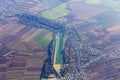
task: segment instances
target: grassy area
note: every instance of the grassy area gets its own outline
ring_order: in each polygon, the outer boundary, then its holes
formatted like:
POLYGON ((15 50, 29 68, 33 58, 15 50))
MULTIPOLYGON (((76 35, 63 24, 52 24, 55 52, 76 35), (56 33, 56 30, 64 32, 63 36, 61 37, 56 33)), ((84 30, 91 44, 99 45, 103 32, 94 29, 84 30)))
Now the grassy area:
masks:
POLYGON ((52 10, 47 10, 41 13, 42 16, 46 18, 51 19, 53 20, 58 18, 61 17, 65 16, 69 14, 69 12, 66 8, 66 4, 62 4, 58 6, 51 9, 52 10))
POLYGON ((38 46, 48 46, 48 45, 50 42, 52 38, 52 33, 46 30, 42 30, 38 35, 34 37, 34 41, 36 42, 38 46))
POLYGON ((80 0, 71 0, 67 2, 59 5, 49 10, 47 10, 41 13, 41 17, 42 16, 49 19, 54 20, 61 17, 65 16, 69 14, 69 10, 65 9, 67 8, 67 4, 78 1, 80 0))
POLYGON ((42 80, 49 80, 47 78, 43 78, 42 80))
POLYGON ((55 64, 61 64, 61 61, 62 57, 61 59, 62 55, 61 53, 62 49, 63 36, 60 34, 61 35, 57 36, 56 40, 55 53, 55 61, 56 59, 55 64))
POLYGON ((58 18, 59 17, 61 16, 59 15, 57 15, 56 12, 49 10, 47 10, 43 12, 42 11, 41 15, 46 18, 51 19, 53 20, 58 18))
POLYGON ((70 12, 66 9, 67 5, 66 4, 62 4, 54 8, 51 9, 56 12, 57 13, 59 14, 57 15, 68 15, 69 13, 70 12))
POLYGON ((55 58, 56 61, 55 64, 60 64, 61 62, 61 56, 60 58, 61 55, 59 51, 59 49, 60 41, 58 37, 56 40, 56 41, 55 54, 56 57, 55 58))

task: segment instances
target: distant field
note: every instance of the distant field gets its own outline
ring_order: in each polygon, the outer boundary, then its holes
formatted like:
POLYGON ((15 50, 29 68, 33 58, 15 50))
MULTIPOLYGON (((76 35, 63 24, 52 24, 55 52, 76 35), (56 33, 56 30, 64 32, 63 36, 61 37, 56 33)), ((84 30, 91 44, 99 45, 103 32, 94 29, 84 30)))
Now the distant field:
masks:
POLYGON ((107 7, 111 7, 112 8, 120 4, 118 3, 120 2, 113 0, 86 0, 86 3, 91 4, 102 6, 107 7))
POLYGON ((54 7, 62 3, 61 1, 57 0, 42 0, 42 4, 47 7, 50 7, 48 8, 54 7))
POLYGON ((43 46, 48 46, 48 43, 49 45, 51 38, 52 40, 52 33, 46 30, 42 30, 38 35, 34 37, 34 41, 38 44, 36 45, 43 46))
POLYGON ((66 8, 66 4, 62 4, 58 6, 51 9, 52 10, 47 10, 41 13, 42 16, 46 18, 51 19, 53 20, 58 18, 61 17, 65 16, 69 14, 69 12, 66 8))
POLYGON ((71 11, 72 14, 76 15, 77 18, 86 20, 90 18, 91 17, 95 16, 104 12, 108 10, 108 9, 100 7, 96 7, 92 5, 86 4, 79 2, 75 2, 70 4, 69 3, 68 7, 71 11))
POLYGON ((98 4, 102 1, 100 0, 86 0, 86 3, 93 4, 98 4))
POLYGON ((67 9, 65 8, 67 8, 67 4, 78 1, 80 0, 71 0, 68 2, 64 3, 52 8, 41 13, 41 17, 42 16, 46 18, 54 20, 55 19, 68 15, 70 11, 67 9))
POLYGON ((119 24, 120 18, 120 11, 116 11, 112 10, 113 11, 109 11, 101 14, 94 17, 93 16, 94 21, 95 19, 97 23, 101 25, 100 29, 104 29, 108 27, 110 27, 116 25, 118 22, 119 24))

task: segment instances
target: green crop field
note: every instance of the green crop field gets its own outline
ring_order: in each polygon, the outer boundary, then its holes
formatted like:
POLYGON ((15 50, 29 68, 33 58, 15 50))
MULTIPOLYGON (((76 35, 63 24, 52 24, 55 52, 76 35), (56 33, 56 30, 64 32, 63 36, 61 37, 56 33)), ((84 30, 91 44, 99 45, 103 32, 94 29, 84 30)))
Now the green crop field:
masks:
POLYGON ((68 15, 69 14, 69 10, 66 9, 67 5, 66 4, 62 4, 52 9, 54 11, 60 14, 61 15, 68 15))
POLYGON ((65 16, 69 14, 69 10, 66 9, 66 4, 62 4, 58 6, 51 9, 52 10, 47 10, 41 13, 42 16, 46 18, 51 19, 53 20, 58 18, 61 17, 65 16))
POLYGON ((52 38, 52 33, 50 33, 50 32, 46 30, 42 30, 38 35, 34 37, 34 41, 36 42, 38 46, 48 46, 48 45, 50 42, 52 38), (47 36, 47 37, 46 38, 46 36, 47 36))
POLYGON ((69 4, 73 2, 80 1, 78 0, 70 0, 69 2, 61 4, 55 7, 50 9, 50 10, 43 11, 41 14, 41 16, 42 16, 49 19, 54 20, 61 17, 65 16, 69 14, 69 10, 67 8, 67 4, 69 4))

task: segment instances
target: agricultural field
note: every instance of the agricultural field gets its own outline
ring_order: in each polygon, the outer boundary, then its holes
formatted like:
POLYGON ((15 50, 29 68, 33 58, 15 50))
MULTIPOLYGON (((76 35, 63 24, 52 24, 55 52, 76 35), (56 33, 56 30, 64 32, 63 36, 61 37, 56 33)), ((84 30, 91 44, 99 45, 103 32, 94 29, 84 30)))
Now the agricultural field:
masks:
POLYGON ((61 17, 65 16, 69 14, 69 12, 66 8, 66 5, 64 4, 62 4, 56 7, 51 9, 52 10, 47 10, 41 13, 42 16, 46 18, 51 19, 53 20, 58 18, 61 17))
POLYGON ((52 33, 46 30, 42 30, 39 34, 34 37, 34 41, 35 41, 37 45, 42 46, 48 46, 48 45, 50 42, 52 38, 52 33))
POLYGON ((72 10, 69 12, 75 15, 76 15, 77 18, 81 19, 86 20, 94 16, 102 13, 110 9, 99 7, 95 7, 92 5, 87 4, 79 2, 76 2, 72 3, 68 5, 68 9, 72 10), (91 13, 91 14, 90 15, 90 13, 91 13))
POLYGON ((59 5, 49 9, 42 12, 41 11, 41 16, 45 17, 46 18, 54 20, 59 18, 62 17, 66 16, 71 12, 67 9, 67 5, 73 2, 76 2, 80 0, 71 0, 65 3, 63 3, 59 5))
POLYGON ((61 4, 62 2, 59 0, 50 0, 52 1, 48 0, 42 0, 42 4, 48 8, 52 8, 61 4))
POLYGON ((113 0, 86 0, 86 2, 85 3, 94 5, 98 6, 102 6, 110 8, 114 8, 115 6, 119 5, 120 2, 119 1, 117 2, 113 0))
POLYGON ((87 80, 120 80, 120 0, 0 0, 0 80, 87 80))
POLYGON ((112 10, 114 11, 109 11, 101 14, 99 15, 94 16, 93 19, 95 19, 97 23, 101 25, 100 29, 101 27, 101 29, 105 29, 105 28, 113 26, 117 24, 118 22, 119 24, 120 18, 120 11, 116 11, 112 10))

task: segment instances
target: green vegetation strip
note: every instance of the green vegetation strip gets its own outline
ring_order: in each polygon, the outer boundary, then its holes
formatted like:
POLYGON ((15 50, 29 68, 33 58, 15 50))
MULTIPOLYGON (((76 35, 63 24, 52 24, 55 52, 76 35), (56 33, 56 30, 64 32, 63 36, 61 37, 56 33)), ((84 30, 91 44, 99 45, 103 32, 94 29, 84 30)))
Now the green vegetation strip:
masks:
POLYGON ((63 37, 61 33, 59 37, 56 41, 56 48, 55 52, 56 56, 56 62, 54 63, 59 64, 61 64, 61 58, 62 60, 61 56, 62 57, 61 51, 62 53, 62 47, 63 37))
POLYGON ((102 1, 100 0, 87 0, 86 3, 94 4, 98 4, 102 1))
POLYGON ((47 78, 43 78, 40 80, 49 80, 47 78))

